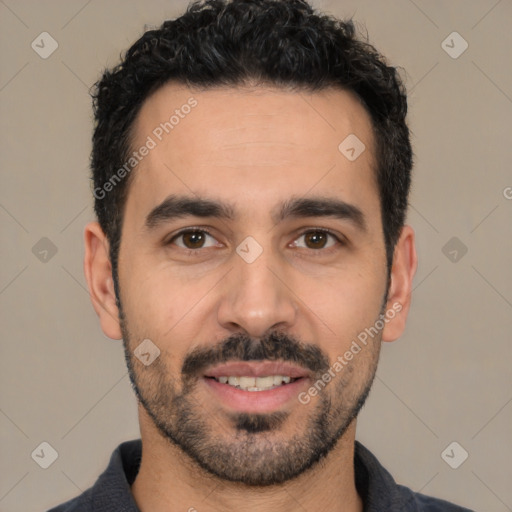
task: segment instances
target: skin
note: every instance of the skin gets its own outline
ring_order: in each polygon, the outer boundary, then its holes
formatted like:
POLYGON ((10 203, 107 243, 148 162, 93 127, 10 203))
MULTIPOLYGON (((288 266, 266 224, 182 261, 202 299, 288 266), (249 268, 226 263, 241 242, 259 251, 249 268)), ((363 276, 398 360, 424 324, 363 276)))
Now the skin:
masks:
MULTIPOLYGON (((147 397, 170 390, 177 394, 184 389, 181 374, 183 361, 195 348, 212 349, 239 332, 256 341, 275 329, 316 348, 332 363, 349 349, 354 338, 378 320, 386 293, 387 271, 378 191, 374 169, 374 142, 369 115, 350 92, 330 89, 308 94, 260 86, 229 89, 192 90, 177 84, 166 84, 145 101, 136 121, 133 147, 139 147, 160 123, 193 96, 199 104, 136 166, 127 198, 119 257, 119 286, 125 321, 121 326, 113 285, 107 239, 97 223, 88 224, 85 231, 86 252, 84 265, 91 298, 105 334, 112 339, 124 339, 138 386, 147 397), (145 217, 172 193, 231 203, 237 215, 234 220, 185 217, 147 229, 145 217), (361 230, 351 220, 328 217, 289 218, 275 224, 270 214, 283 202, 294 197, 332 196, 358 207, 364 215, 366 230, 361 230), (208 228, 213 234, 195 256, 186 251, 184 237, 168 243, 179 230, 199 226, 208 228), (133 350, 147 337, 162 351, 155 363, 146 367, 133 357, 133 350), (366 150, 352 163, 339 152, 338 145, 351 133, 365 143, 366 150), (235 250, 248 235, 255 239, 264 252, 250 265, 235 250), (330 228, 345 244, 329 237, 319 249, 302 233, 317 228, 330 228)), ((142 405, 138 405, 143 451, 140 470, 131 490, 141 511, 296 510, 299 502, 305 510, 363 511, 363 503, 355 487, 353 461, 356 420, 351 420, 341 436, 322 460, 297 476, 279 484, 256 487, 213 475, 165 436, 142 405)), ((274 431, 260 433, 237 432, 230 411, 202 381, 196 381, 188 402, 199 420, 206 424, 215 443, 233 450, 233 465, 265 464, 250 451, 244 461, 242 457, 249 438, 262 450, 272 446, 286 451, 290 441, 305 438, 310 421, 317 416, 326 397, 332 401, 327 432, 331 437, 374 378, 381 342, 397 340, 403 332, 410 304, 411 285, 417 266, 413 229, 405 225, 395 249, 386 311, 398 303, 402 308, 384 327, 307 406, 294 399, 279 408, 286 418, 274 431)), ((157 412, 172 421, 170 403, 157 412)), ((302 392, 315 382, 313 374, 303 382, 302 392)))

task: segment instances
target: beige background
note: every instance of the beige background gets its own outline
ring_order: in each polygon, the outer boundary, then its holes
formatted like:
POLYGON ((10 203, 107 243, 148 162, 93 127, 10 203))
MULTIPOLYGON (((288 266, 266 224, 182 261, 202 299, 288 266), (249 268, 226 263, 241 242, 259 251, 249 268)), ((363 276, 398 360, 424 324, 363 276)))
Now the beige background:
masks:
MULTIPOLYGON (((358 436, 377 456, 399 482, 424 493, 442 497, 483 512, 512 510, 511 470, 512 380, 511 376, 512 288, 512 178, 511 123, 512 106, 511 37, 512 5, 511 0, 433 0, 347 1, 315 1, 315 5, 341 16, 352 16, 367 28, 370 39, 395 65, 401 65, 406 71, 416 163, 409 221, 415 227, 420 261, 407 331, 400 341, 385 346, 373 391, 359 420, 358 436), (470 454, 458 469, 451 469, 440 454, 454 440, 470 454), (440 44, 455 30, 470 44, 458 59, 450 57, 440 44), (452 237, 458 237, 458 262, 450 261, 443 248, 452 237), (468 248, 461 259, 461 242, 468 248)), ((82 269, 84 224, 93 217, 88 171, 91 130, 91 108, 88 90, 104 66, 116 64, 119 54, 141 35, 144 25, 153 26, 183 11, 187 1, 29 1, 1 0, 0 9, 1 64, 0 69, 1 168, 0 219, 2 227, 0 299, 3 338, 0 362, 1 448, 0 511, 42 511, 89 488, 104 469, 114 448, 122 441, 139 437, 135 400, 127 378, 121 343, 108 340, 101 332, 86 291, 82 269), (44 440, 58 452, 58 459, 45 471, 30 456, 44 440), (30 45, 45 30, 58 42, 58 50, 43 60, 30 45), (57 247, 57 253, 41 262, 32 247, 45 236, 57 247)), ((452 458, 461 457, 459 447, 452 458)))

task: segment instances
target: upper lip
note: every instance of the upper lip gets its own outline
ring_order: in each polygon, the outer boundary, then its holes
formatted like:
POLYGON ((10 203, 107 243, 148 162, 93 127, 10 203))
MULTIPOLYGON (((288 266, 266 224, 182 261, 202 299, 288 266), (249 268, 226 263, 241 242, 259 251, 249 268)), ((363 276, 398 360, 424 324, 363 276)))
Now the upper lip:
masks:
POLYGON ((290 363, 282 362, 246 362, 238 361, 240 362, 225 363, 206 370, 204 374, 207 377, 236 376, 240 377, 245 376, 255 377, 272 376, 278 375, 283 376, 289 376, 295 378, 307 377, 310 373, 304 368, 290 363))

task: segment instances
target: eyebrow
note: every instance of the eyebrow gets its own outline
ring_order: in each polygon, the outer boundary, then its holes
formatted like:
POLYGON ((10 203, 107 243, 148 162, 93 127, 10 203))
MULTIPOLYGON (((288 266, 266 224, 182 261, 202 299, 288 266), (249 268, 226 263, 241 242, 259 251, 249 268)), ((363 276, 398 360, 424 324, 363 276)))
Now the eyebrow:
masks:
MULTIPOLYGON (((145 225, 148 230, 154 230, 161 225, 177 219, 187 217, 214 218, 232 221, 236 219, 236 211, 233 205, 210 199, 180 195, 170 195, 147 215, 145 225)), ((290 218, 325 217, 330 217, 351 222, 357 228, 362 231, 366 231, 367 225, 363 212, 356 206, 336 198, 328 197, 311 197, 307 198, 293 198, 284 202, 274 209, 272 219, 276 224, 290 218)))

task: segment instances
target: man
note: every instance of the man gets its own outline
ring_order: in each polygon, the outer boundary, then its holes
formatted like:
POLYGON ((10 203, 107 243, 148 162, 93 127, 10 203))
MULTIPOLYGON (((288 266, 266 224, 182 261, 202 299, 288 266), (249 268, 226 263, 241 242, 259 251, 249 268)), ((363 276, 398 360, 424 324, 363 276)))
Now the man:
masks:
POLYGON ((371 453, 355 440, 356 418, 367 397, 376 371, 381 342, 396 340, 404 330, 417 260, 412 227, 404 225, 412 164, 405 93, 398 75, 370 45, 357 39, 352 23, 317 14, 302 0, 211 0, 191 6, 183 16, 147 33, 129 49, 122 63, 104 74, 96 89, 92 164, 97 222, 86 226, 85 271, 91 297, 105 335, 123 341, 131 381, 139 401, 141 440, 125 442, 113 454, 108 468, 90 490, 53 511, 319 511, 457 511, 468 510, 397 485, 371 453))

